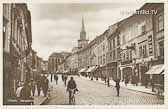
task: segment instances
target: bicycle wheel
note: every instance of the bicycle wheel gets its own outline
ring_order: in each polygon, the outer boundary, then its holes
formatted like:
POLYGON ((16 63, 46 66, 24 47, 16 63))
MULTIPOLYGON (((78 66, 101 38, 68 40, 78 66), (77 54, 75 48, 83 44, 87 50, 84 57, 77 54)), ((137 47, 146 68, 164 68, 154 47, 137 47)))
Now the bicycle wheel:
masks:
POLYGON ((75 98, 73 94, 71 101, 72 99, 71 104, 74 105, 75 105, 75 98))

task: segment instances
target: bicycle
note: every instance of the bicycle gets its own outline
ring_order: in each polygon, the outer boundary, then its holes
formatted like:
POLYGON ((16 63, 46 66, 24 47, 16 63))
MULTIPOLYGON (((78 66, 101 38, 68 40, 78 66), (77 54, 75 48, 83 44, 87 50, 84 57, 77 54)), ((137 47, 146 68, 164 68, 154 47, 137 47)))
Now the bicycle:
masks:
POLYGON ((75 92, 79 90, 75 89, 69 89, 69 91, 71 94, 70 99, 69 97, 70 101, 69 104, 71 105, 75 105, 76 104, 75 99, 75 92))

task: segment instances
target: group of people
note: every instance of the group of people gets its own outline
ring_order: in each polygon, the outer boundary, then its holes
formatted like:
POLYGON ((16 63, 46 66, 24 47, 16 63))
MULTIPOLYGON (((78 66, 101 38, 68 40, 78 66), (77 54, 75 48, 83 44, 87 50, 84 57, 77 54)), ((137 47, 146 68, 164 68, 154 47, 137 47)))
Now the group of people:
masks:
POLYGON ((19 83, 18 85, 15 93, 17 98, 19 99, 21 98, 25 99, 23 98, 32 98, 30 97, 35 96, 35 92, 37 88, 38 96, 40 96, 41 89, 43 92, 44 96, 47 96, 47 94, 49 86, 49 84, 48 86, 49 82, 46 76, 44 75, 37 75, 34 79, 30 79, 32 80, 25 82, 27 83, 19 83))
MULTIPOLYGON (((36 81, 37 88, 38 94, 38 96, 40 96, 41 88, 45 97, 46 96, 47 96, 49 85, 49 81, 47 77, 48 76, 42 75, 43 76, 37 75, 35 79, 36 81)), ((34 91, 31 92, 33 92, 33 96, 35 91, 33 88, 34 91)), ((34 86, 33 85, 33 87, 34 87, 34 86)))
POLYGON ((65 74, 63 75, 62 76, 62 80, 64 83, 66 87, 68 77, 69 76, 65 74))

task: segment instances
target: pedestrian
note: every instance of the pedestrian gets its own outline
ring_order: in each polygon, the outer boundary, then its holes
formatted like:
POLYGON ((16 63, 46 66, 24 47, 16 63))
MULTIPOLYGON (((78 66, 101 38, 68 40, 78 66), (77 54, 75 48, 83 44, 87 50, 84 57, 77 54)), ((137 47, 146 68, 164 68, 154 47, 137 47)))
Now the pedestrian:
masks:
POLYGON ((125 85, 126 87, 129 81, 129 76, 127 74, 125 77, 125 85))
POLYGON ((104 78, 105 84, 106 82, 106 75, 104 78))
POLYGON ((50 78, 50 79, 52 83, 53 74, 54 73, 50 72, 51 77, 50 78))
POLYGON ((64 74, 62 74, 62 80, 64 83, 64 74))
POLYGON ((36 77, 36 82, 38 94, 38 96, 40 96, 41 86, 42 86, 41 81, 41 77, 42 76, 38 75, 36 77))
POLYGON ((20 98, 26 99, 30 98, 31 94, 31 89, 28 82, 26 83, 25 83, 20 93, 20 98))
POLYGON ((144 84, 146 89, 148 86, 148 85, 150 78, 149 79, 147 75, 144 75, 144 84))
POLYGON ((119 97, 120 84, 120 79, 119 78, 115 80, 116 84, 116 87, 115 85, 117 92, 117 96, 119 97))
POLYGON ((58 83, 58 77, 56 73, 54 76, 54 78, 56 82, 57 85, 58 83))
POLYGON ((46 86, 46 78, 44 74, 41 78, 41 85, 44 96, 45 96, 46 86))
POLYGON ((19 102, 20 100, 20 95, 21 91, 23 88, 24 84, 22 82, 20 85, 19 83, 15 93, 17 101, 19 102))
POLYGON ((66 84, 68 76, 66 74, 64 77, 64 83, 66 87, 66 84))
POLYGON ((135 83, 137 87, 138 85, 138 75, 136 74, 135 79, 135 83))
POLYGON ((48 82, 49 84, 49 80, 46 78, 45 77, 44 84, 44 96, 47 96, 49 86, 48 82))
POLYGON ((107 82, 109 88, 110 86, 110 81, 108 77, 107 82))
POLYGON ((151 79, 152 92, 156 91, 154 89, 154 82, 155 80, 153 75, 151 79))
POLYGON ((35 92, 35 88, 36 84, 34 80, 32 79, 30 82, 30 87, 32 92, 32 96, 34 96, 35 92))

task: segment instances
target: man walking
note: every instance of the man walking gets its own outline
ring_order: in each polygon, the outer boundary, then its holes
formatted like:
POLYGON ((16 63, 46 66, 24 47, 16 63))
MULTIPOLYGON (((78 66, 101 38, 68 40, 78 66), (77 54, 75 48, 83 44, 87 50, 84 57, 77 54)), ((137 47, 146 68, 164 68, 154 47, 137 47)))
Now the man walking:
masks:
POLYGON ((116 84, 117 96, 119 97, 120 84, 120 79, 117 79, 115 80, 116 84))
POLYGON ((32 92, 32 96, 34 96, 35 92, 35 90, 36 86, 35 88, 36 84, 35 82, 32 78, 30 82, 30 87, 32 92))
POLYGON ((36 82, 37 86, 38 96, 40 96, 41 86, 41 77, 42 76, 38 75, 36 77, 36 82))
POLYGON ((52 72, 50 72, 51 76, 50 79, 52 83, 52 81, 53 76, 52 72))
POLYGON ((56 82, 57 85, 58 83, 58 77, 56 73, 54 76, 54 78, 56 82))
POLYGON ((108 87, 110 87, 110 81, 108 77, 107 82, 108 87))
POLYGON ((68 76, 66 74, 64 77, 64 83, 66 87, 66 84, 68 76))

